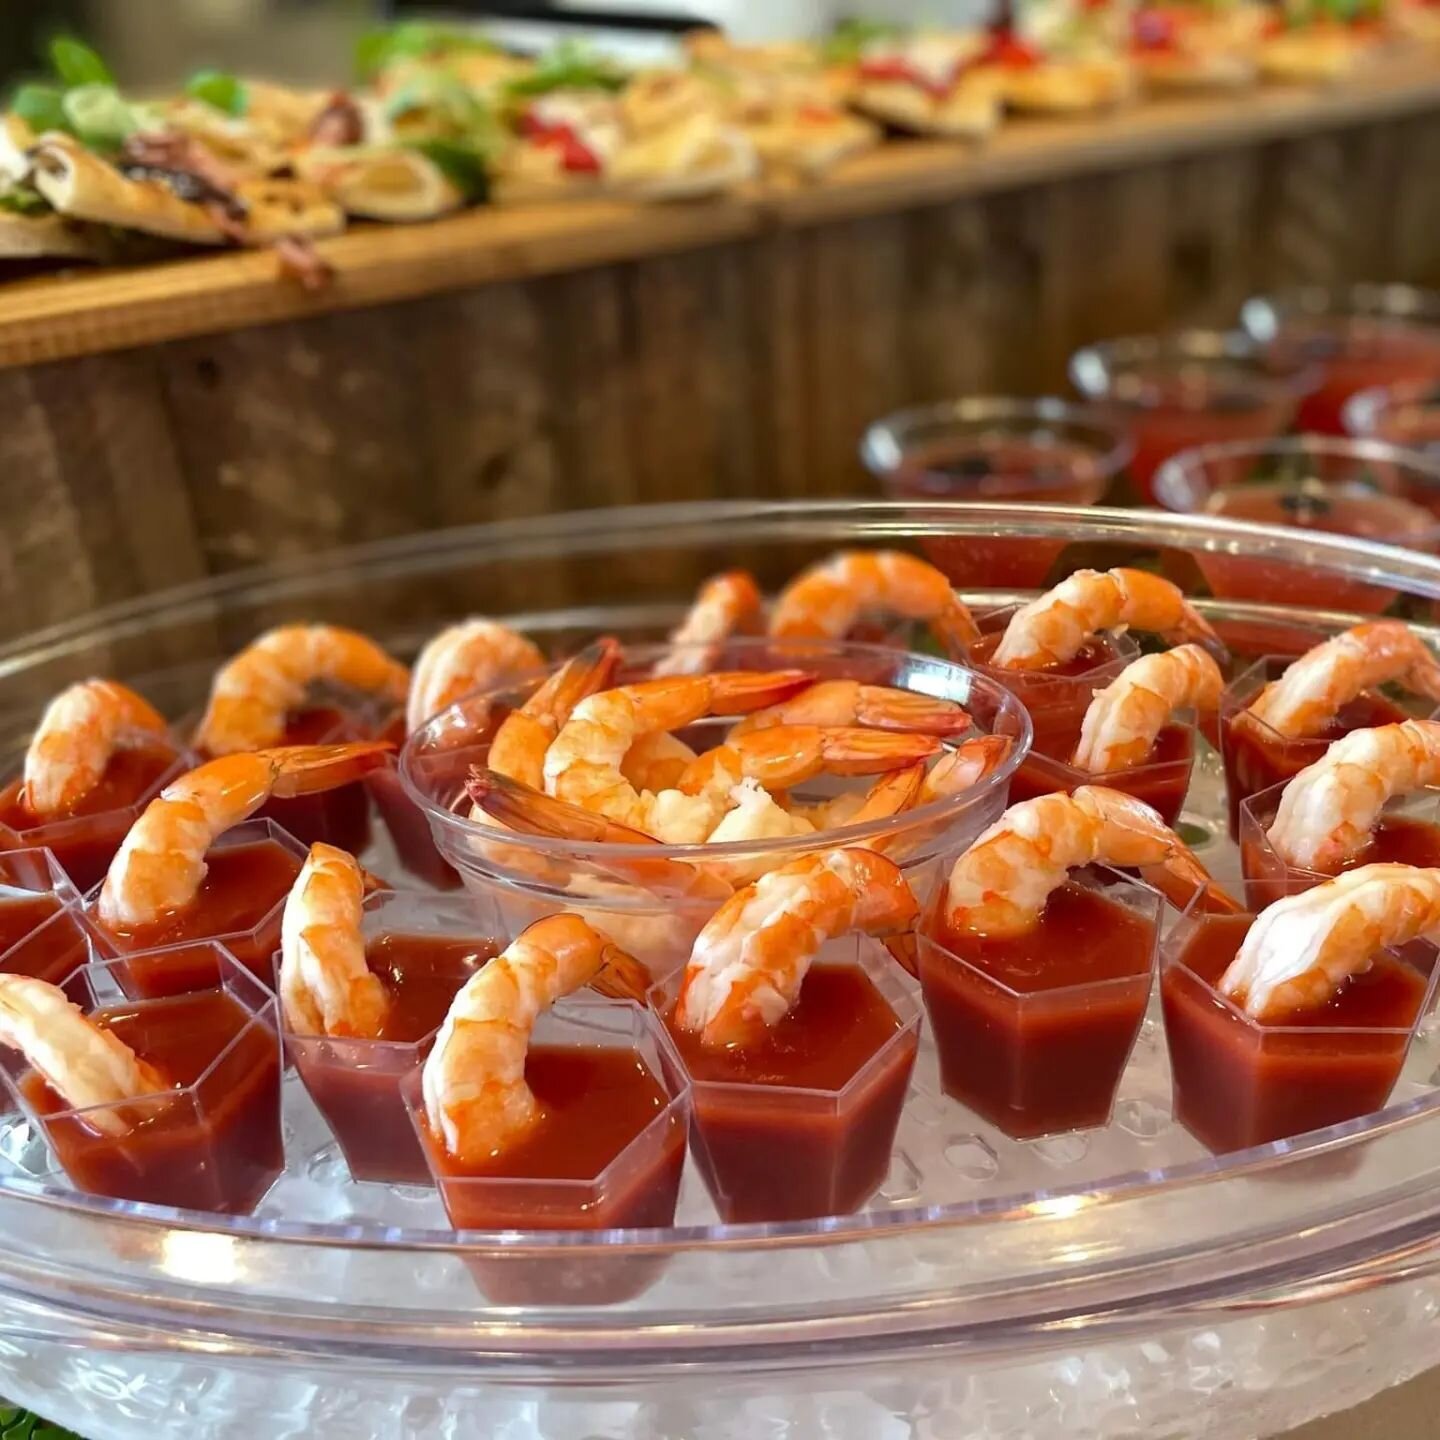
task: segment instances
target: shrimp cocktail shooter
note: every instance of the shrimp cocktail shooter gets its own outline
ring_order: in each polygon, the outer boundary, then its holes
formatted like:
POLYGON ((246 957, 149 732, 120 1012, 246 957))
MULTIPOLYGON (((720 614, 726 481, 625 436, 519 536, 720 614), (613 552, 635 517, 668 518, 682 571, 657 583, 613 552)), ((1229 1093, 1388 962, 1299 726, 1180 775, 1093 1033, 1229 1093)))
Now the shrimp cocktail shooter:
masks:
POLYGON ((1240 844, 1249 902, 1257 910, 1286 894, 1301 892, 1344 870, 1374 863, 1399 863, 1422 867, 1440 866, 1440 824, 1436 824, 1440 781, 1440 722, 1409 720, 1395 724, 1354 731, 1333 742, 1322 757, 1287 783, 1246 799, 1241 805, 1240 844))
MULTIPOLYGON (((194 746, 204 759, 282 747, 348 742, 371 738, 376 733, 376 711, 405 703, 410 683, 409 671, 372 641, 357 632, 330 625, 289 625, 264 633, 216 671, 205 711, 194 734, 194 746)), ((370 842, 369 808, 365 786, 356 780, 320 791, 273 796, 259 814, 276 822, 305 846, 319 840, 358 853, 370 842)))
POLYGON ((1384 1106, 1399 1076, 1416 1027, 1426 1010, 1435 967, 1434 945, 1440 938, 1440 869, 1374 863, 1339 875, 1309 890, 1277 900, 1258 916, 1189 914, 1166 941, 1160 988, 1173 1077, 1174 1114, 1202 1143, 1217 1154, 1285 1139, 1373 1112, 1384 1106))
POLYGON ((913 894, 894 863, 868 849, 833 849, 784 865, 734 893, 702 929, 683 971, 651 991, 651 1004, 666 1026, 667 1065, 690 1084, 694 1114, 694 1156, 721 1218, 729 1222, 776 1221, 846 1213, 860 1207, 884 1180, 918 1043, 919 1013, 902 976, 884 948, 859 937, 894 934, 910 928, 918 909, 913 894), (829 959, 815 964, 826 942, 833 942, 829 959))
POLYGON ((182 753, 162 716, 137 693, 113 681, 94 679, 71 686, 50 702, 32 736, 20 774, 0 790, 0 832, 13 831, 15 846, 49 849, 79 891, 87 890, 101 879, 142 804, 183 765, 182 753))
POLYGON ((279 938, 281 904, 301 869, 305 851, 270 822, 249 820, 271 798, 313 794, 356 781, 377 766, 391 747, 381 741, 340 745, 284 747, 230 755, 205 764, 173 781, 149 804, 124 839, 98 894, 89 903, 90 918, 104 939, 122 953, 134 954, 127 967, 135 992, 152 996, 213 985, 213 951, 201 941, 218 940, 254 975, 268 979, 279 938))
POLYGON ((28 975, 58 983, 90 958, 88 934, 79 910, 79 894, 48 850, 13 850, 0 853, 0 972, 28 975))
MULTIPOLYGON (((407 698, 382 733, 398 746, 431 718, 471 692, 500 689, 545 666, 544 654, 529 639, 502 624, 482 617, 473 617, 442 630, 422 648, 412 669, 407 698)), ((458 886, 459 876, 439 853, 421 808, 406 794, 393 759, 367 778, 366 785, 403 865, 411 874, 440 890, 458 886)))
POLYGON ((1401 722, 1409 717, 1402 706, 1380 691, 1381 686, 1400 686, 1429 708, 1440 702, 1440 665, 1424 641, 1400 620, 1365 622, 1319 643, 1292 662, 1271 657, 1259 661, 1232 682, 1222 698, 1220 734, 1228 797, 1231 836, 1238 839, 1241 802, 1288 780, 1320 758, 1334 741, 1354 730, 1401 722))
POLYGON ((1236 908, 1191 852, 1150 807, 1120 791, 1088 786, 1015 804, 959 858, 921 929, 919 973, 945 1091, 1007 1134, 1022 1139, 1105 1124, 1150 996, 1162 894, 1174 903, 1232 912, 1236 908), (1136 867, 1156 888, 1140 884, 1102 866, 1136 867))
POLYGON ((1130 794, 1154 807, 1166 824, 1174 826, 1185 803, 1194 762, 1196 727, 1188 715, 1214 718, 1224 687, 1224 677, 1214 658, 1197 644, 1184 644, 1166 652, 1141 656, 1129 664, 1114 681, 1093 696, 1082 721, 1080 735, 1067 761, 1032 750, 1012 781, 1011 798, 1017 801, 1056 791, 1072 792, 1082 785, 1101 784, 1130 794))
POLYGON ((367 893, 369 878, 351 854, 317 843, 312 849, 287 899, 282 922, 278 984, 287 1053, 335 1135, 355 1180, 427 1183, 429 1173, 402 1095, 402 1082, 417 1070, 457 991, 500 949, 498 916, 487 917, 476 901, 388 891, 367 893))
POLYGON ((218 946, 211 948, 212 988, 158 1000, 123 1002, 122 961, 87 965, 73 975, 68 990, 81 986, 93 1003, 88 1014, 61 989, 34 977, 0 974, 0 1060, 14 1095, 40 1129, 76 1189, 126 1200, 234 1214, 251 1212, 284 1168, 279 1106, 281 1070, 274 997, 218 946))
POLYGON ((1034 751, 1063 761, 1071 758, 1094 692, 1117 678, 1138 652, 1126 631, 1156 634, 1172 644, 1197 643, 1223 657, 1226 651, 1211 627, 1172 582, 1143 571, 1119 568, 1105 572, 1078 570, 1041 597, 1011 612, 986 618, 987 632, 970 653, 977 669, 1010 689, 1029 711, 1034 729, 1034 751))
POLYGON ((470 978, 455 996, 409 1098, 422 1149, 451 1221, 458 1230, 647 1228, 672 1224, 686 1147, 687 1099, 639 1044, 595 1043, 605 1026, 598 1023, 587 1043, 543 1044, 549 1021, 618 1012, 638 1037, 649 1021, 638 1005, 592 1006, 564 999, 587 986, 614 1000, 640 1001, 649 981, 645 969, 577 915, 558 913, 536 922, 470 978))

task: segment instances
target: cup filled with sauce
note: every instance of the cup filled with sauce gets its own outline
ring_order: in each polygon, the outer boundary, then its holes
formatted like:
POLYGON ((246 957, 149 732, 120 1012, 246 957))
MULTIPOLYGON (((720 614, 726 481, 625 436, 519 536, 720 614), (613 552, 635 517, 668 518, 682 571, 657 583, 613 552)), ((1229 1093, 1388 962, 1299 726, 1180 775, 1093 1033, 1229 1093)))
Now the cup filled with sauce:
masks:
POLYGON ((90 958, 90 935, 80 913, 80 897, 51 852, 44 849, 18 849, 0 853, 0 973, 25 974, 58 983, 90 958))
MULTIPOLYGON (((1055 398, 969 397, 899 412, 871 424, 861 441, 860 459, 890 498, 1012 502, 1090 506, 1100 501, 1130 457, 1130 447, 1122 432, 1093 410, 1055 398)), ((1027 588, 1040 586, 1066 543, 1061 539, 1013 535, 999 536, 931 537, 922 542, 927 556, 956 585, 1027 588)))
POLYGON ((1288 429, 1300 404, 1320 383, 1319 367, 1268 351, 1241 332, 1189 330, 1163 335, 1123 337, 1085 347, 1071 356, 1070 380, 1087 401, 1106 408, 1131 437, 1134 453, 1127 469, 1142 500, 1154 501, 1153 482, 1158 468, 1173 454, 1202 445, 1271 439, 1288 429))
POLYGON ((1359 392, 1346 401, 1343 414, 1345 429, 1354 437, 1380 439, 1401 447, 1420 451, 1433 456, 1440 455, 1440 375, 1424 379, 1406 381, 1359 392))
POLYGON ((1362 284, 1338 287, 1308 286, 1249 298, 1242 308, 1242 325, 1253 338, 1282 356, 1317 363, 1321 371, 1320 384, 1301 403, 1297 417, 1301 430, 1330 435, 1345 434, 1343 415, 1346 402, 1360 391, 1404 381, 1440 378, 1440 294, 1401 285, 1362 284))
MULTIPOLYGON (((1440 461, 1376 440, 1334 440, 1309 435, 1290 439, 1203 446, 1167 459, 1155 477, 1155 499, 1168 510, 1330 533, 1427 552, 1440 548, 1440 461)), ((1230 554, 1219 547, 1194 551, 1195 562, 1216 596, 1287 604, 1295 607, 1381 612, 1394 600, 1396 591, 1389 586, 1318 573, 1302 563, 1230 554)))

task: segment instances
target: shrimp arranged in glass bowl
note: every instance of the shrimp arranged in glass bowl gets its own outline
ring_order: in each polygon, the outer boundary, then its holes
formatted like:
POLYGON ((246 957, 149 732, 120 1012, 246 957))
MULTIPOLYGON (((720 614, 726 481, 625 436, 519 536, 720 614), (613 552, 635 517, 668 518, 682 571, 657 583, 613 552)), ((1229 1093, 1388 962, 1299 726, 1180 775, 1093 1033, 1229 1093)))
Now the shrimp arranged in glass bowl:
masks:
POLYGON ((918 947, 919 974, 946 1091, 1017 1139, 1105 1124, 1144 1015, 1152 983, 1164 894, 1180 907, 1193 902, 1230 914, 1237 908, 1155 811, 1126 793, 1098 786, 1085 786, 1017 803, 958 857, 922 924, 918 947), (1136 868, 1158 888, 1132 880, 1114 867, 1136 868))
POLYGON ((806 641, 805 657, 827 674, 857 655, 876 668, 877 680, 820 679, 811 668, 777 669, 773 640, 730 638, 725 655, 743 668, 698 675, 652 676, 667 646, 629 646, 609 685, 592 693, 567 692, 558 712, 542 717, 528 713, 582 668, 574 661, 551 670, 535 690, 470 698, 425 726, 405 747, 400 772, 429 817, 439 847, 476 892, 500 896, 513 930, 560 907, 578 911, 663 977, 676 969, 725 895, 790 862, 838 846, 871 846, 902 866, 929 891, 943 846, 979 832, 1003 807, 1005 788, 1025 750, 1029 732, 1022 707, 1004 688, 950 662, 873 647, 806 641), (463 755, 479 771, 477 783, 447 776, 463 755), (743 669, 752 654, 767 668, 743 669))
POLYGON ((184 763, 184 754, 159 711, 135 691, 112 680, 92 679, 68 687, 48 704, 29 742, 20 774, 0 789, 0 829, 12 830, 23 847, 49 848, 79 890, 87 890, 100 879, 140 808, 184 763))
POLYGON ((1222 1152, 1283 1140, 1382 1109, 1398 1079, 1417 1026, 1430 1007, 1440 935, 1440 868, 1379 863, 1362 866, 1275 901, 1257 916, 1190 913, 1166 940, 1161 992, 1177 1119, 1211 1150, 1222 1152))

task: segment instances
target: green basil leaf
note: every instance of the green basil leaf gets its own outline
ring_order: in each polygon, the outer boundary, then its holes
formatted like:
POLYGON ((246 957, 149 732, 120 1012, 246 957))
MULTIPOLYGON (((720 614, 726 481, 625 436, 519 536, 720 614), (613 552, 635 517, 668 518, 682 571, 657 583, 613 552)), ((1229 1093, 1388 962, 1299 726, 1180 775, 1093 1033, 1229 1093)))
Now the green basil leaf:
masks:
POLYGON ((113 86, 115 81, 108 67, 96 51, 72 37, 59 36, 51 44, 49 53, 54 72, 66 86, 102 85, 113 86))
MULTIPOLYGON (((36 216, 48 213, 51 208, 46 200, 38 192, 26 185, 16 185, 0 191, 0 211, 11 214, 26 216, 36 216)), ((3 1412, 0 1412, 0 1423, 3 1423, 3 1412)))
POLYGON ((112 86, 96 84, 79 86, 66 92, 62 104, 69 129, 87 146, 99 152, 114 152, 140 128, 133 110, 112 86))
POLYGON ((46 131, 68 129, 68 123, 63 106, 64 92, 56 86, 33 83, 20 86, 13 95, 9 108, 27 124, 37 135, 46 131))
POLYGON ((231 73, 214 70, 202 70, 191 77, 186 86, 186 93, 193 98, 199 100, 232 117, 239 117, 245 114, 248 103, 248 96, 244 82, 231 73))
POLYGON ((615 93, 624 88, 628 78, 626 72, 611 60, 594 54, 573 43, 562 43, 540 60, 534 71, 511 81, 504 87, 510 96, 521 98, 535 97, 563 89, 580 90, 599 90, 615 93))
POLYGON ((489 179, 485 156, 481 151, 457 141, 441 139, 411 142, 409 147, 428 158, 460 192, 469 204, 483 203, 488 196, 489 179))

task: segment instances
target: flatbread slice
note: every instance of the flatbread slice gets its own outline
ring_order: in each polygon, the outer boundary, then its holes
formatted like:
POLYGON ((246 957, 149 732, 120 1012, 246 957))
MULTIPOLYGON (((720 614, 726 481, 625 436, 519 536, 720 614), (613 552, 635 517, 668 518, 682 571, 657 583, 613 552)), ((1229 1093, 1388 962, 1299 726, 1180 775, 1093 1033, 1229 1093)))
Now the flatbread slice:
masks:
POLYGON ((1369 58, 1376 46, 1369 38, 1357 38, 1341 26, 1316 25, 1277 34, 1266 39, 1259 48, 1258 61, 1261 74, 1265 79, 1285 83, 1334 83, 1347 77, 1369 58))
POLYGON ((316 148, 298 153, 293 163, 299 177, 333 199, 349 215, 393 223, 418 222, 447 214, 464 206, 464 195, 428 157, 405 147, 353 147, 349 148, 316 148))
POLYGON ((756 177, 758 167, 756 152, 743 132, 708 114, 698 114, 665 131, 640 138, 620 148, 609 168, 609 179, 619 193, 652 200, 682 200, 721 193, 756 177))
POLYGON ((743 128, 762 165, 769 171, 794 172, 811 179, 823 174, 844 160, 879 145, 882 137, 879 127, 861 117, 837 111, 821 120, 808 117, 802 113, 780 114, 768 119, 746 123, 743 128))
POLYGON ((95 236, 55 215, 26 216, 0 211, 0 262, 45 259, 102 260, 105 256, 103 247, 97 243, 95 236))
POLYGON ((76 219, 133 230, 199 245, 219 245, 230 239, 226 231, 204 206, 180 198, 165 182, 154 179, 132 179, 67 135, 47 132, 30 150, 33 166, 31 182, 58 213, 76 219))
POLYGON ((1065 115, 1083 113, 1115 106, 1132 98, 1135 90, 1135 70, 1128 60, 1120 56, 1097 58, 1051 59, 1030 68, 1014 68, 1007 72, 1004 88, 1005 102, 1015 110, 1036 114, 1065 115))
POLYGON ((245 207, 243 234, 246 243, 262 245, 290 236, 321 238, 343 232, 346 222, 344 210, 317 185, 300 179, 258 178, 240 182, 235 188, 236 196, 245 207))
POLYGON ((960 75, 947 93, 937 96, 911 83, 862 80, 851 100, 856 109, 886 124, 914 134, 961 139, 979 139, 991 133, 1000 121, 1005 85, 1002 77, 992 69, 985 67, 960 75))

